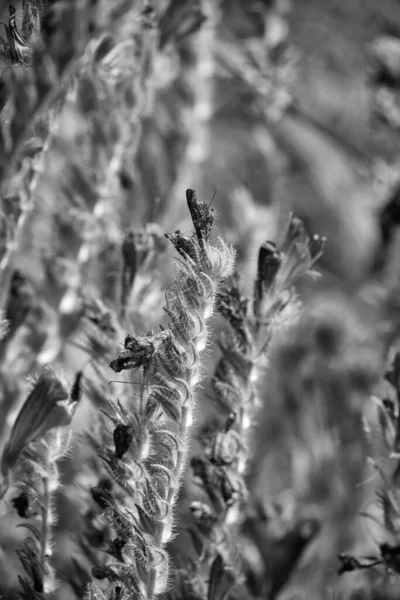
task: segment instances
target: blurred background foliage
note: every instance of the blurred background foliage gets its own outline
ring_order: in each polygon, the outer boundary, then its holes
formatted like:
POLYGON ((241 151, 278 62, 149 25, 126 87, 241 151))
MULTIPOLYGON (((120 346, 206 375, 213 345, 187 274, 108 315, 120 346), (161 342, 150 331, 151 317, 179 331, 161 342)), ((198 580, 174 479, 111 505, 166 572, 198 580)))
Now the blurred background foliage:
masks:
MULTIPOLYGON (((199 198, 215 206, 219 236, 236 247, 242 290, 251 297, 260 245, 269 239, 281 244, 291 212, 302 220, 309 235, 327 236, 323 256, 316 265, 322 276, 300 278, 296 283, 299 316, 275 326, 259 386, 263 404, 257 417, 247 478, 254 512, 242 515, 244 562, 256 547, 268 572, 281 574, 268 590, 253 585, 254 597, 350 598, 358 588, 383 599, 385 586, 399 585, 380 569, 363 569, 338 577, 338 552, 379 556, 379 544, 388 540, 388 526, 374 492, 390 484, 377 471, 377 463, 391 478, 392 464, 382 440, 377 398, 395 402, 400 382, 383 380, 396 352, 399 324, 398 207, 400 114, 400 4, 395 0, 162 0, 157 2, 90 0, 23 0, 15 2, 18 31, 23 32, 31 53, 26 65, 15 57, 5 27, 0 39, 3 58, 0 85, 1 127, 0 306, 10 326, 0 345, 0 435, 4 441, 27 389, 26 378, 53 363, 70 378, 83 369, 88 381, 73 429, 77 440, 62 468, 62 487, 57 495, 54 563, 61 574, 56 599, 78 597, 86 582, 90 552, 71 568, 78 537, 88 522, 87 490, 94 482, 93 459, 78 441, 103 401, 92 381, 104 367, 90 328, 102 314, 97 301, 119 319, 120 344, 126 331, 145 332, 162 321, 163 294, 173 275, 171 255, 162 233, 192 229, 185 204, 185 189, 194 187, 199 198), (267 525, 272 531, 259 541, 256 530, 267 525), (376 520, 359 515, 371 508, 376 520)), ((177 538, 171 543, 172 569, 169 598, 186 598, 181 572, 188 574, 199 556, 189 534, 194 519, 187 506, 199 493, 188 467, 176 522, 177 538)), ((210 384, 220 351, 214 344, 205 360, 203 391, 199 394, 193 454, 199 451, 209 421, 219 419, 210 384)), ((0 594, 11 599, 20 567, 12 551, 17 542, 16 516, 2 523, 0 534, 0 594)), ((1 1, 0 20, 8 25, 9 3, 1 1)), ((129 386, 112 384, 113 394, 129 396, 129 386)), ((225 326, 216 319, 213 337, 218 340, 225 326)), ((240 587, 230 597, 251 597, 240 587)), ((208 598, 225 598, 223 591, 214 591, 208 598)), ((399 545, 397 530, 389 539, 399 545)))

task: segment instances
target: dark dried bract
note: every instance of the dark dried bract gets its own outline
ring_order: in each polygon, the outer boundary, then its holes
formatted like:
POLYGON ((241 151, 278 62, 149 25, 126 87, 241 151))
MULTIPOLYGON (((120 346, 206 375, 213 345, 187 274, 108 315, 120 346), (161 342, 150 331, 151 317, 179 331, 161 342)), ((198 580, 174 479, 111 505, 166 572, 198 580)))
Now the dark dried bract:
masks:
POLYGON ((186 192, 186 196, 188 207, 190 212, 197 237, 200 247, 204 250, 204 242, 208 241, 209 237, 215 217, 215 213, 214 209, 209 207, 205 202, 198 202, 195 191, 189 188, 186 192))
POLYGON ((104 479, 100 481, 98 486, 91 488, 91 493, 92 497, 103 510, 104 510, 114 503, 114 498, 112 492, 112 482, 108 479, 104 479))
POLYGON ((136 358, 130 352, 126 352, 121 354, 119 357, 111 361, 109 365, 111 369, 118 373, 124 370, 139 368, 142 364, 138 364, 136 358))
POLYGON ((107 550, 108 555, 109 554, 121 562, 124 562, 123 554, 122 553, 124 548, 126 544, 126 541, 121 538, 118 538, 118 537, 111 541, 107 550))
POLYGON ((195 243, 193 238, 182 234, 178 229, 172 234, 165 234, 165 237, 170 241, 181 256, 186 259, 188 257, 195 261, 197 257, 197 251, 195 243))
POLYGON ((260 308, 266 291, 270 288, 273 283, 282 261, 282 254, 277 250, 276 246, 273 242, 267 241, 260 247, 258 259, 257 275, 254 288, 254 311, 256 316, 259 316, 260 308))
POLYGON ((29 496, 27 492, 22 492, 20 495, 12 499, 12 503, 18 514, 22 518, 30 518, 30 500, 29 496))
POLYGON ((113 433, 113 437, 115 448, 115 454, 117 458, 122 458, 124 454, 128 451, 133 438, 133 427, 122 424, 118 424, 113 433))
MULTIPOLYGON (((162 354, 169 350, 174 346, 171 343, 171 332, 168 330, 164 330, 158 333, 150 333, 145 336, 137 336, 129 335, 126 337, 124 345, 127 351, 120 354, 118 358, 111 361, 110 366, 113 370, 117 372, 128 369, 137 369, 145 366, 156 357, 157 354, 162 354)), ((178 350, 174 347, 175 352, 178 350)))
POLYGON ((78 371, 75 377, 75 378, 74 382, 71 388, 70 396, 72 401, 77 403, 80 401, 81 397, 82 389, 81 385, 82 381, 83 373, 82 371, 78 371))

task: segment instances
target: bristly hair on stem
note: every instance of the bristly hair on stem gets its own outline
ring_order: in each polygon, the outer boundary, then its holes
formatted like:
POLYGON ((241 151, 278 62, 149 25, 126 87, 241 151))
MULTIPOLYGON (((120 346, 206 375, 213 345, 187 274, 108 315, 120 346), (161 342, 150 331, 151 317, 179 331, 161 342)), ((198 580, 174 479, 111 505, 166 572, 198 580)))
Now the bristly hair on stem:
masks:
MULTIPOLYGON (((245 506, 249 498, 247 487, 250 483, 248 475, 248 466, 254 450, 250 442, 262 403, 258 384, 265 370, 271 339, 281 324, 299 316, 299 302, 293 285, 296 278, 307 274, 322 252, 324 239, 317 236, 309 239, 300 221, 291 217, 282 243, 278 245, 269 240, 260 247, 253 296, 244 295, 238 271, 225 282, 218 296, 218 309, 229 325, 229 330, 221 333, 218 342, 222 355, 217 365, 213 379, 213 397, 219 408, 219 424, 211 426, 207 423, 201 436, 204 448, 203 454, 192 458, 191 465, 194 477, 201 485, 206 496, 205 502, 192 501, 191 509, 195 524, 190 533, 199 555, 195 568, 197 581, 202 581, 205 589, 212 590, 212 577, 215 561, 222 561, 221 572, 227 573, 232 566, 234 574, 229 578, 230 588, 243 581, 246 576, 255 578, 259 587, 260 581, 254 570, 250 572, 245 550, 243 556, 246 569, 236 568, 237 558, 235 548, 240 535, 241 524, 245 521, 247 530, 245 548, 251 548, 257 554, 258 550, 250 535, 245 506)), ((257 541, 267 534, 257 520, 257 541)), ((275 584, 280 565, 275 572, 271 572, 268 585, 275 584)), ((186 584, 191 589, 190 576, 181 575, 186 584)), ((286 568, 291 569, 297 560, 298 554, 286 568)), ((294 530, 298 523, 293 523, 294 530)))
POLYGON ((128 335, 125 340, 123 353, 109 364, 115 372, 142 369, 141 397, 132 400, 129 406, 109 405, 108 415, 114 426, 113 437, 114 449, 107 445, 98 448, 98 453, 108 473, 118 488, 125 492, 125 500, 122 505, 111 492, 99 495, 93 488, 92 493, 121 541, 119 553, 113 553, 118 562, 94 569, 93 576, 98 579, 107 578, 110 582, 119 581, 124 585, 128 598, 145 598, 151 600, 165 590, 168 582, 168 557, 165 547, 173 534, 173 509, 179 489, 189 445, 195 400, 195 390, 201 378, 201 355, 207 345, 208 335, 207 322, 215 311, 215 303, 221 282, 232 273, 234 264, 234 251, 220 239, 214 244, 209 241, 214 218, 213 210, 206 204, 198 201, 194 190, 187 190, 186 196, 195 231, 189 237, 178 231, 166 235, 179 254, 176 278, 168 290, 166 311, 170 328, 144 335, 128 335))

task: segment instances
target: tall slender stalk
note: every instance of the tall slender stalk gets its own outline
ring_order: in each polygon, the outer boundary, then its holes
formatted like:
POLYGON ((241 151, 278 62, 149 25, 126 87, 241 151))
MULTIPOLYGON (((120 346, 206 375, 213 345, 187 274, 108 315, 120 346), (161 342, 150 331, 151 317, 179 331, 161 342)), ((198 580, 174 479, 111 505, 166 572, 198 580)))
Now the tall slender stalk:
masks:
POLYGON ((98 452, 114 482, 126 491, 129 509, 117 502, 115 494, 107 488, 92 488, 92 496, 103 509, 122 540, 130 565, 126 561, 94 570, 95 576, 107 577, 112 580, 117 577, 125 583, 129 598, 142 597, 151 600, 164 591, 168 580, 168 557, 165 548, 172 535, 173 509, 176 501, 188 451, 195 404, 195 390, 201 378, 201 355, 207 346, 208 336, 207 322, 213 314, 220 282, 233 271, 234 252, 220 240, 215 245, 210 243, 209 238, 214 217, 211 209, 204 203, 198 203, 194 190, 187 190, 186 195, 195 231, 190 237, 177 232, 166 235, 180 255, 177 265, 177 277, 168 289, 166 312, 169 319, 169 329, 143 336, 128 335, 125 340, 125 351, 109 364, 114 371, 143 368, 141 398, 132 400, 132 405, 125 408, 110 404, 108 414, 114 425, 114 453, 107 447, 98 448, 98 452))

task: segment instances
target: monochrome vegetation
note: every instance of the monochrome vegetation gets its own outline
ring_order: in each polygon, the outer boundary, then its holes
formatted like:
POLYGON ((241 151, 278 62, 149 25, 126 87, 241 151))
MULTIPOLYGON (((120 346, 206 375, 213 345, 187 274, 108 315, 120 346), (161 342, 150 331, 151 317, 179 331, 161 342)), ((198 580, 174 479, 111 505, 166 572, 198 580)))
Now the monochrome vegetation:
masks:
POLYGON ((32 600, 207 600, 394 599, 400 597, 400 187, 398 145, 400 126, 400 5, 391 0, 367 4, 362 12, 356 0, 327 3, 304 0, 8 0, 0 5, 0 598, 32 600))

